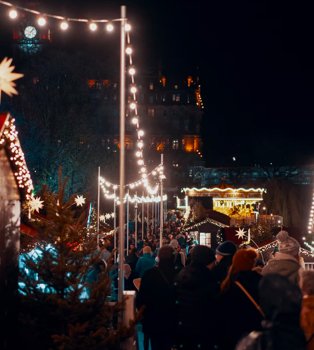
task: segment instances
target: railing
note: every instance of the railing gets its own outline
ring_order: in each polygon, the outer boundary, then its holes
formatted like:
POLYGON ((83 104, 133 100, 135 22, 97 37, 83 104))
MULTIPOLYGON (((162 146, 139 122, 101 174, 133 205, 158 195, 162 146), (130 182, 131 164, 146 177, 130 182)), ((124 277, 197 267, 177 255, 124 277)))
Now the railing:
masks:
POLYGON ((314 262, 306 262, 305 265, 305 270, 314 270, 314 262))

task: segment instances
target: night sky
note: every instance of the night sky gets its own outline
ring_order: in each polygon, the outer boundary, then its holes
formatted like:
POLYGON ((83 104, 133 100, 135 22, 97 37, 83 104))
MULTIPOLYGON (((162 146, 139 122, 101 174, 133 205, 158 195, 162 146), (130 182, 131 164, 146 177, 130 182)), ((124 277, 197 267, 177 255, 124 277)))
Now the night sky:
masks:
MULTIPOLYGON (((314 154, 314 147, 312 122, 314 109, 314 53, 313 49, 314 37, 313 7, 310 2, 274 1, 251 1, 163 0, 138 0, 123 2, 127 7, 127 16, 134 27, 133 36, 136 51, 135 64, 141 65, 142 69, 155 66, 161 67, 165 73, 185 76, 190 72, 199 74, 206 109, 203 129, 205 144, 204 153, 208 166, 225 165, 284 164, 312 163, 314 154), (231 157, 236 157, 235 163, 231 157)), ((44 0, 41 6, 48 12, 73 16, 104 18, 119 17, 121 1, 62 1, 62 5, 54 1, 44 0)))

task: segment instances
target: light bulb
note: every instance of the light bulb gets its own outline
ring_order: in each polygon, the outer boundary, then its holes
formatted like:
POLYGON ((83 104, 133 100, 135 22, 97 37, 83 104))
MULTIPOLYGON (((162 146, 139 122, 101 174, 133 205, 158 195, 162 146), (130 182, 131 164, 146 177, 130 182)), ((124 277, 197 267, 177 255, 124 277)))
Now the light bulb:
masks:
POLYGON ((9 17, 12 19, 16 19, 18 15, 17 11, 15 9, 11 9, 9 12, 9 17))
POLYGON ((97 29, 97 24, 93 22, 89 24, 89 29, 92 31, 96 31, 97 29))
POLYGON ((136 86, 131 86, 130 91, 133 95, 134 94, 138 91, 137 90, 136 86))
POLYGON ((131 55, 133 51, 131 47, 127 47, 125 51, 127 53, 125 54, 131 55))
POLYGON ((137 117, 133 117, 132 120, 132 124, 136 125, 137 123, 138 125, 138 121, 139 121, 137 117))
POLYGON ((129 104, 131 105, 129 106, 131 110, 135 110, 136 108, 136 104, 137 103, 133 102, 129 104))
POLYGON ((130 75, 134 75, 135 73, 136 72, 134 67, 130 67, 132 68, 129 68, 129 73, 130 75))
POLYGON ((131 29, 131 25, 128 23, 126 23, 125 26, 125 31, 129 32, 131 29))
POLYGON ((62 21, 60 24, 60 26, 61 30, 65 30, 64 31, 68 29, 69 27, 69 25, 67 21, 62 21))
POLYGON ((114 29, 114 27, 112 23, 107 23, 106 28, 106 29, 108 32, 112 32, 114 29))
POLYGON ((142 149, 144 145, 143 141, 139 141, 137 144, 138 148, 142 149))
POLYGON ((45 18, 43 17, 39 17, 37 21, 38 25, 41 26, 45 26, 47 22, 45 18))
POLYGON ((140 137, 144 136, 144 131, 142 130, 138 130, 138 136, 140 137))

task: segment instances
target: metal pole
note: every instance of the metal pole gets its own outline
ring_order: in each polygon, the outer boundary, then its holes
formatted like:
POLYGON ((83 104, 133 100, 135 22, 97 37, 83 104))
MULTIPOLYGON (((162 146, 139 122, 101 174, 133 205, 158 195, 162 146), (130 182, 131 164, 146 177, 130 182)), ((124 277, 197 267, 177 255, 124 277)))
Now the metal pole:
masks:
MULTIPOLYGON (((163 233, 164 214, 163 211, 163 179, 161 174, 160 179, 160 247, 162 247, 163 233)), ((161 154, 161 165, 163 168, 163 154, 161 154)), ((163 170, 162 173, 163 175, 163 170)))
POLYGON ((98 168, 98 182, 97 199, 97 248, 99 251, 100 231, 99 233, 100 225, 100 221, 99 223, 100 217, 100 165, 98 168))
POLYGON ((116 231, 117 226, 116 213, 116 190, 114 187, 114 209, 113 207, 114 213, 114 252, 114 262, 116 262, 117 258, 117 229, 116 231))
POLYGON ((148 198, 147 207, 147 236, 150 232, 149 219, 149 200, 148 198))
POLYGON ((120 165, 119 170, 120 179, 119 196, 120 200, 119 215, 119 248, 118 287, 118 301, 121 302, 123 301, 124 282, 124 244, 125 238, 124 236, 125 232, 124 228, 125 216, 124 208, 125 184, 125 34, 126 12, 126 6, 121 6, 121 25, 120 48, 120 165))
POLYGON ((145 209, 144 204, 144 190, 142 193, 142 242, 144 239, 144 217, 145 219, 144 213, 145 209))
POLYGON ((135 247, 137 247, 138 226, 138 222, 137 218, 138 214, 138 208, 137 195, 137 191, 135 195, 136 199, 134 208, 135 212, 135 230, 134 234, 135 242, 135 247))
POLYGON ((128 189, 127 196, 127 217, 126 221, 127 225, 126 227, 127 231, 127 235, 126 238, 127 236, 126 249, 126 255, 130 254, 129 253, 129 191, 128 189))

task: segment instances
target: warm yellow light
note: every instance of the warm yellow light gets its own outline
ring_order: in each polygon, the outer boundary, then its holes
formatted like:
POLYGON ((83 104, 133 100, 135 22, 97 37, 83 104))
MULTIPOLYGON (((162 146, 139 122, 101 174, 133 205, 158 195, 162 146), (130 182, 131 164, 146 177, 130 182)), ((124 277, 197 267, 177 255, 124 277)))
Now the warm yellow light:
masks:
POLYGON ((106 30, 109 32, 113 32, 114 28, 113 24, 112 23, 108 23, 106 26, 106 30))
POLYGON ((128 32, 131 30, 131 25, 128 23, 126 23, 125 26, 125 31, 128 32))
POLYGON ((137 90, 136 86, 131 86, 130 91, 133 95, 134 94, 138 91, 137 90))
POLYGON ((137 103, 134 102, 130 103, 130 108, 131 110, 135 110, 136 108, 136 104, 137 103))
POLYGON ((97 24, 93 22, 89 24, 89 29, 92 31, 96 31, 97 29, 97 24))
POLYGON ((134 75, 135 73, 136 72, 134 67, 130 67, 132 68, 129 68, 129 73, 130 75, 134 75))
POLYGON ((9 12, 9 17, 12 19, 16 19, 18 15, 18 13, 15 9, 11 9, 9 12))
POLYGON ((137 144, 138 148, 142 149, 144 146, 144 145, 143 141, 139 141, 137 144))
POLYGON ((69 27, 69 25, 67 21, 62 21, 60 24, 60 26, 61 30, 65 30, 64 31, 68 29, 69 27))
POLYGON ((138 130, 138 136, 140 137, 144 136, 144 131, 142 130, 138 130))
POLYGON ((132 120, 132 124, 136 125, 137 123, 138 125, 138 121, 139 121, 137 117, 133 117, 132 120))
POLYGON ((144 163, 143 159, 140 159, 137 161, 138 165, 143 165, 144 163))
POLYGON ((38 25, 42 27, 43 26, 45 26, 47 22, 45 18, 43 17, 39 17, 37 21, 38 25))
POLYGON ((125 54, 131 55, 133 51, 131 47, 127 47, 125 51, 127 53, 125 54))

